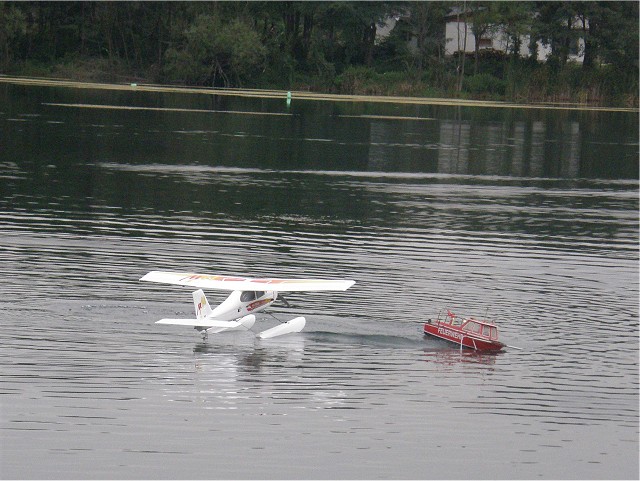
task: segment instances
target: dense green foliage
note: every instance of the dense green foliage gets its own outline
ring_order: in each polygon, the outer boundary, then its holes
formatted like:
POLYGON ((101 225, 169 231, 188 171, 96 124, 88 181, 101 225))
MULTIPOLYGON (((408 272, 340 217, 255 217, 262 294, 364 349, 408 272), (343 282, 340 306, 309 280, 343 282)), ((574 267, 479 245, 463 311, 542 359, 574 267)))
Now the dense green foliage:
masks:
POLYGON ((0 72, 9 74, 61 76, 84 80, 139 81, 226 87, 301 89, 340 93, 468 97, 536 101, 575 101, 638 106, 638 1, 468 2, 232 2, 0 2, 0 72), (487 36, 498 27, 508 35, 508 52, 475 50, 473 54, 445 56, 445 16, 454 10, 472 12, 474 21, 469 27, 477 37, 487 36), (552 54, 546 63, 538 60, 535 52, 526 58, 519 54, 523 37, 551 46, 552 54), (577 37, 583 38, 583 64, 569 62, 569 52, 577 37), (389 17, 400 18, 394 30, 381 41, 375 35, 389 17))

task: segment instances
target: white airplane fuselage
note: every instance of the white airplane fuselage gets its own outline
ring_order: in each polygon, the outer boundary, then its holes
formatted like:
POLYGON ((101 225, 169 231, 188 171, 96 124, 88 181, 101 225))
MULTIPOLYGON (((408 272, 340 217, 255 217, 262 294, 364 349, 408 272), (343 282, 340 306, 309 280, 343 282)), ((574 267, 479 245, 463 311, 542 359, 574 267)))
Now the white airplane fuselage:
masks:
POLYGON ((237 290, 232 292, 221 304, 214 308, 210 314, 206 316, 207 318, 222 321, 232 321, 243 317, 250 314, 254 314, 263 310, 275 302, 277 298, 277 292, 273 291, 241 291, 237 290))

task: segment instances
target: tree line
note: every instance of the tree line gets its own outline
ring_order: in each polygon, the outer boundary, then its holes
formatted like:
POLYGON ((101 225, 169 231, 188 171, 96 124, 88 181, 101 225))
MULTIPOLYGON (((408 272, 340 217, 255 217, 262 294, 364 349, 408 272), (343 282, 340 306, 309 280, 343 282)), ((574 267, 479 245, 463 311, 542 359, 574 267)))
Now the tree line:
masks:
POLYGON ((565 100, 638 105, 638 1, 541 1, 523 2, 441 1, 309 2, 278 1, 146 2, 0 2, 0 72, 30 75, 59 75, 84 79, 120 81, 135 79, 153 82, 224 87, 303 89, 341 93, 462 96, 519 100, 565 100), (475 38, 485 38, 499 29, 507 36, 508 52, 477 50, 472 54, 445 55, 445 19, 454 12, 471 16, 468 25, 475 38), (525 58, 519 52, 524 39, 549 46, 552 55, 543 63, 533 47, 525 58), (583 61, 579 66, 569 61, 569 53, 580 37, 583 61), (397 19, 396 27, 381 41, 377 35, 389 19, 397 19))

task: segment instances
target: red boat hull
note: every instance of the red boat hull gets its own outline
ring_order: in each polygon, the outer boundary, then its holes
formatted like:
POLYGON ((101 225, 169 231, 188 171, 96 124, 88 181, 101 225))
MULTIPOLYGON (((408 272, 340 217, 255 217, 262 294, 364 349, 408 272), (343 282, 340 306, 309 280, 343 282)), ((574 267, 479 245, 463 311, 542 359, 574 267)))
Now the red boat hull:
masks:
POLYGON ((456 344, 456 345, 484 352, 498 351, 502 350, 505 345, 497 340, 483 339, 482 336, 471 334, 448 324, 440 323, 437 322, 433 324, 427 322, 424 326, 424 333, 456 344))

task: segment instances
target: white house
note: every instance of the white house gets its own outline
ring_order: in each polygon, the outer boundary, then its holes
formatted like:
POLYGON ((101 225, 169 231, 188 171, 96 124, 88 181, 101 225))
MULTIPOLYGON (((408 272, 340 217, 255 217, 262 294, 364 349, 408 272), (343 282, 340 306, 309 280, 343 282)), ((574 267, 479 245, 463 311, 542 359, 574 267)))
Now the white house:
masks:
MULTIPOLYGON (((475 53, 476 39, 473 33, 473 12, 468 12, 466 14, 454 8, 445 18, 445 55, 452 55, 456 52, 475 53)), ((502 26, 495 25, 479 40, 478 50, 491 49, 506 53, 510 50, 509 38, 502 26)), ((570 48, 568 60, 580 63, 584 60, 584 38, 578 38, 570 48)), ((546 61, 552 53, 551 47, 537 40, 537 60, 546 61)), ((523 57, 529 57, 531 53, 529 48, 530 36, 521 36, 519 55, 523 57)), ((582 27, 577 18, 574 24, 577 29, 582 27)))

